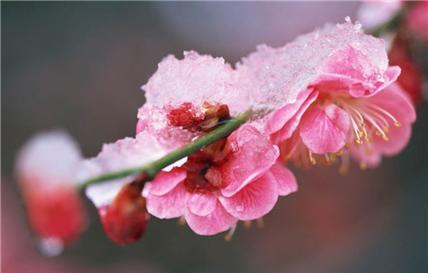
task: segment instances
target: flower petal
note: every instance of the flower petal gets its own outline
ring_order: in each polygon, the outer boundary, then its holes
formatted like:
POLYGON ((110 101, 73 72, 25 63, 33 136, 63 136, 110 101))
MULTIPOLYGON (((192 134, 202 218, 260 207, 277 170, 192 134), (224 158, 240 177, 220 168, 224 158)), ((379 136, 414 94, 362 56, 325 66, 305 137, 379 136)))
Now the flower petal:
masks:
POLYGON ((278 131, 295 115, 302 105, 306 100, 312 91, 311 89, 306 89, 300 93, 294 103, 286 104, 281 107, 277 110, 273 112, 268 121, 266 125, 266 133, 272 134, 278 131))
POLYGON ((345 145, 345 141, 350 125, 349 115, 343 110, 333 104, 329 104, 323 108, 319 107, 316 107, 307 112, 302 119, 300 127, 300 135, 305 145, 314 153, 321 154, 338 151, 345 145))
POLYGON ((399 153, 409 142, 412 130, 410 125, 404 125, 400 127, 391 127, 388 133, 389 140, 387 142, 381 138, 377 136, 374 138, 375 144, 375 148, 384 155, 391 156, 399 153))
POLYGON ((186 211, 185 216, 186 221, 190 228, 196 233, 200 235, 214 235, 221 232, 225 231, 232 227, 237 221, 234 217, 227 212, 217 200, 214 211, 210 214, 206 216, 199 216, 194 214, 189 211, 186 211))
POLYGON ((185 210, 188 198, 188 194, 183 184, 179 184, 172 190, 162 196, 158 196, 149 194, 146 199, 147 201, 147 211, 154 216, 161 219, 167 219, 179 217, 183 215, 185 210))
POLYGON ((217 197, 212 193, 196 193, 196 192, 189 195, 192 196, 188 199, 187 206, 191 213, 192 213, 199 216, 206 216, 211 213, 213 212, 216 207, 217 201, 217 197))
POLYGON ((226 148, 231 151, 231 155, 229 155, 226 162, 222 164, 219 168, 222 174, 223 184, 227 186, 221 190, 223 196, 229 197, 233 195, 258 177, 264 174, 276 161, 279 155, 278 147, 272 145, 267 138, 262 135, 253 127, 249 125, 244 125, 229 136, 226 148))
POLYGON ((277 182, 278 190, 278 194, 282 196, 285 196, 298 190, 298 186, 294 175, 289 169, 284 166, 279 162, 277 163, 271 167, 270 171, 275 178, 277 182))
POLYGON ((415 109, 410 99, 403 89, 397 84, 392 84, 383 90, 372 97, 368 98, 367 101, 387 111, 402 124, 409 123, 413 123, 416 119, 416 114, 415 109))
POLYGON ((175 168, 168 172, 160 172, 155 178, 152 182, 150 187, 149 189, 149 193, 153 195, 161 196, 169 192, 173 189, 181 182, 186 178, 186 171, 182 168, 175 168))
POLYGON ((271 141, 275 144, 279 144, 279 143, 284 141, 292 136, 298 126, 300 121, 302 117, 305 112, 309 107, 316 99, 318 95, 318 92, 312 92, 310 95, 291 119, 277 132, 271 135, 271 141))
POLYGON ((220 202, 229 213, 240 220, 253 220, 261 217, 268 213, 274 206, 278 198, 278 191, 277 182, 271 173, 268 173, 249 184, 233 196, 229 197, 219 197, 220 202))
POLYGON ((350 147, 350 151, 351 155, 355 160, 368 166, 373 168, 379 166, 379 165, 381 161, 381 157, 380 153, 376 150, 374 145, 366 142, 364 144, 360 145, 351 145, 350 147))
POLYGON ((345 92, 354 97, 371 96, 378 92, 396 80, 401 70, 397 67, 386 68, 384 71, 380 71, 379 68, 374 65, 373 60, 369 59, 361 50, 351 45, 347 45, 342 50, 337 50, 334 54, 330 56, 328 60, 321 69, 321 73, 320 76, 313 84, 317 86, 317 91, 333 92, 345 92))

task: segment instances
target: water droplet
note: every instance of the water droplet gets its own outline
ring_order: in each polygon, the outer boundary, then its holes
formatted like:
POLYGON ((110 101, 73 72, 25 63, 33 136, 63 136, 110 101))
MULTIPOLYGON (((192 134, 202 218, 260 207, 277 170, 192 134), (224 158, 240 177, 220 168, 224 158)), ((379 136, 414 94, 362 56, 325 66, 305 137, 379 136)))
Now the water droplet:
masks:
POLYGON ((64 246, 62 240, 52 237, 50 238, 45 238, 40 240, 39 247, 43 255, 51 257, 56 256, 62 253, 64 246))

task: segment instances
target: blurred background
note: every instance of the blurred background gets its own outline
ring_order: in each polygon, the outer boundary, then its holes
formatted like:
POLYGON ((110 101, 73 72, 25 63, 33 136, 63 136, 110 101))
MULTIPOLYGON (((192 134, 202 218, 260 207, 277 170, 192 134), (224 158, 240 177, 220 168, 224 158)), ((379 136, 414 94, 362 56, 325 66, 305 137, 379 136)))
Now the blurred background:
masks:
MULTIPOLYGON (((411 273, 428 272, 428 190, 428 112, 426 100, 418 105, 418 117, 409 146, 398 156, 384 160, 380 168, 361 172, 355 164, 346 177, 340 176, 336 168, 314 168, 306 172, 295 171, 300 183, 299 192, 281 200, 272 212, 265 217, 263 229, 254 225, 248 230, 239 225, 232 242, 224 242, 223 235, 202 238, 174 221, 159 221, 153 218, 143 239, 134 245, 122 247, 113 244, 104 235, 94 208, 87 202, 91 215, 90 227, 81 240, 71 246, 59 257, 47 258, 39 254, 35 238, 26 225, 25 215, 13 173, 14 158, 19 147, 36 132, 59 127, 64 128, 78 140, 86 156, 95 156, 103 143, 134 134, 137 108, 144 103, 144 94, 139 88, 157 68, 157 63, 168 54, 182 55, 182 51, 192 49, 217 56, 223 56, 233 64, 261 43, 279 46, 328 22, 343 22, 346 15, 355 18, 360 2, 213 3, 87 2, 1 2, 2 58, 1 186, 2 224, 2 273, 43 272, 175 272, 275 272, 302 273, 341 272, 411 273)), ((421 62, 428 59, 426 46, 418 57, 421 62)))

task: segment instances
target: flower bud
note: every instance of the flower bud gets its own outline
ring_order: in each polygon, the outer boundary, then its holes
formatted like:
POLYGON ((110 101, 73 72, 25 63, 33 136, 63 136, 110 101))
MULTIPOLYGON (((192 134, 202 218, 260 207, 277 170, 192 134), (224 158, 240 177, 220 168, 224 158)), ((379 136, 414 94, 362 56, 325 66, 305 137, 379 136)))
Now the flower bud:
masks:
POLYGON ((99 212, 104 229, 105 232, 110 239, 117 244, 124 245, 132 243, 138 240, 143 234, 146 228, 148 217, 145 200, 141 194, 142 187, 135 181, 124 186, 117 195, 111 204, 100 208, 99 212))

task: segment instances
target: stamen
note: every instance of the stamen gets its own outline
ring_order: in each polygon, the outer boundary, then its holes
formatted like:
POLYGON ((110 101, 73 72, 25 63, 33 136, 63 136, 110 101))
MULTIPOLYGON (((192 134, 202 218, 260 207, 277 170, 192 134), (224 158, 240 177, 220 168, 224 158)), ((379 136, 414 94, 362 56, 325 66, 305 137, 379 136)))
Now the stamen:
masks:
POLYGON ((309 160, 312 165, 316 165, 317 163, 317 162, 311 151, 308 149, 309 159, 309 160))
POLYGON ((225 240, 225 241, 229 242, 231 241, 237 226, 236 224, 234 225, 230 228, 228 233, 226 234, 224 238, 225 240))
POLYGON ((378 124, 372 117, 365 113, 363 113, 364 117, 377 129, 377 131, 380 135, 385 141, 388 141, 389 139, 386 134, 378 124))
POLYGON ((366 108, 365 111, 367 113, 369 113, 375 117, 378 121, 383 127, 384 128, 389 128, 389 124, 388 122, 382 115, 375 111, 369 108, 366 108))
POLYGON ((332 164, 332 160, 330 158, 329 154, 325 153, 327 154, 324 154, 324 157, 326 161, 327 165, 331 165, 332 164))
POLYGON ((354 132, 356 138, 355 141, 358 144, 362 144, 360 133, 359 127, 356 123, 354 119, 351 114, 350 118, 354 132))
POLYGON ((251 228, 252 222, 253 221, 246 220, 248 221, 243 221, 244 227, 244 228, 248 229, 251 228))
POLYGON ((375 109, 381 112, 385 115, 387 116, 393 121, 395 126, 400 127, 401 125, 401 123, 390 113, 384 109, 378 106, 371 103, 366 103, 366 105, 375 109))
MULTIPOLYGON (((364 124, 364 119, 361 113, 357 109, 350 105, 346 105, 347 110, 349 109, 350 110, 356 114, 358 118, 359 123, 360 125, 364 124)), ((347 111, 348 112, 349 114, 349 111, 347 111)))
POLYGON ((341 159, 342 159, 341 164, 339 169, 339 173, 342 175, 346 175, 348 173, 349 169, 350 162, 350 158, 348 153, 345 153, 341 159))
POLYGON ((185 226, 186 225, 186 221, 184 217, 182 216, 179 218, 178 219, 177 223, 182 226, 185 226))
POLYGON ((361 161, 359 165, 360 169, 362 170, 366 170, 367 168, 367 163, 362 161, 361 161))

